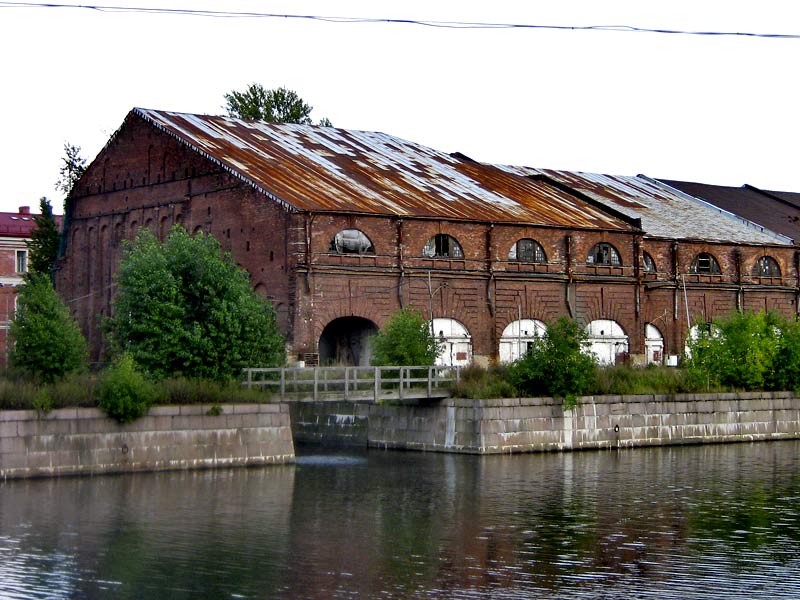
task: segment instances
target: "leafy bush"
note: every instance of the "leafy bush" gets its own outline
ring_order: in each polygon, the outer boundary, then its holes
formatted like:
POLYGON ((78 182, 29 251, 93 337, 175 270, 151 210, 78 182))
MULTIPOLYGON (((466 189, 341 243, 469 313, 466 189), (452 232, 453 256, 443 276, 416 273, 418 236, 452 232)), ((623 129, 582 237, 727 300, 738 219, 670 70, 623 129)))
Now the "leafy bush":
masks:
POLYGON ((46 382, 52 382, 72 372, 85 370, 87 366, 87 344, 77 325, 64 304, 55 292, 48 274, 31 273, 26 276, 24 285, 19 288, 16 313, 10 329, 10 335, 12 342, 11 363, 14 368, 28 375, 46 382))
POLYGON ((708 388, 723 386, 746 390, 774 389, 779 383, 775 372, 778 367, 777 359, 781 351, 787 356, 794 350, 788 344, 793 342, 791 335, 783 342, 784 333, 789 331, 788 323, 774 312, 747 312, 733 314, 712 324, 699 324, 697 338, 688 342, 689 350, 687 364, 689 375, 701 383, 705 380, 708 388))
POLYGON ((97 388, 98 405, 105 411, 107 415, 121 423, 129 423, 144 415, 155 399, 155 390, 153 386, 136 367, 132 357, 126 354, 110 367, 101 375, 97 388))
POLYGON ((429 322, 425 320, 421 312, 412 308, 405 308, 393 315, 378 334, 372 338, 372 364, 378 366, 397 366, 412 365, 416 366, 433 365, 439 352, 439 345, 431 331, 429 322))
POLYGON ((800 393, 800 321, 785 321, 778 342, 778 347, 774 359, 774 364, 767 377, 767 384, 769 389, 780 390, 791 390, 800 393))
POLYGON ((235 378, 246 367, 269 367, 282 365, 285 360, 284 340, 278 329, 273 306, 250 289, 247 272, 236 266, 229 254, 222 254, 218 242, 210 235, 202 233, 192 236, 177 224, 162 245, 150 230, 142 230, 134 242, 125 242, 118 277, 113 317, 106 321, 105 326, 114 352, 128 352, 139 365, 154 377, 182 376, 222 381, 235 378))
POLYGON ((586 394, 591 390, 596 378, 596 358, 586 350, 587 335, 583 327, 573 320, 563 317, 547 326, 544 336, 533 341, 527 353, 509 366, 509 381, 520 393, 537 396, 542 395, 563 398, 567 409, 577 404, 577 397, 586 394))

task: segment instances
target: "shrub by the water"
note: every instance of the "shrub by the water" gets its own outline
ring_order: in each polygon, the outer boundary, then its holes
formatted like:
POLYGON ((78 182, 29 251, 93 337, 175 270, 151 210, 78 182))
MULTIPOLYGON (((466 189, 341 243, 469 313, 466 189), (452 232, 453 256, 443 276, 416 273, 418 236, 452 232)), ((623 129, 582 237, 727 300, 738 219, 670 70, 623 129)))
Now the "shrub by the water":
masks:
POLYGON ((97 394, 98 404, 106 413, 110 417, 121 423, 129 423, 144 415, 153 403, 156 397, 155 389, 152 383, 145 378, 143 374, 136 369, 135 361, 128 355, 123 355, 118 361, 101 374, 97 387, 97 394))
POLYGON ((548 396, 564 398, 566 408, 576 405, 578 396, 584 395, 590 391, 596 380, 596 358, 586 350, 587 334, 583 327, 575 321, 563 317, 549 324, 543 337, 535 340, 525 355, 509 367, 509 380, 521 394, 536 396, 548 396))
POLYGON ((440 348, 435 337, 431 331, 430 325, 421 312, 412 308, 405 308, 394 314, 379 333, 372 338, 372 365, 397 366, 409 365, 418 366, 434 364, 440 348))

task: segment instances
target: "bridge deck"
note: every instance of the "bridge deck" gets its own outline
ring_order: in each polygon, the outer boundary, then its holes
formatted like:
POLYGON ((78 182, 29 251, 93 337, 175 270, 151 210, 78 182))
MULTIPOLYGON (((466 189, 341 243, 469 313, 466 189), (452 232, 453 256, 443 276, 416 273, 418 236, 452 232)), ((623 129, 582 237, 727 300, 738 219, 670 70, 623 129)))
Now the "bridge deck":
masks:
POLYGON ((460 368, 435 366, 405 366, 401 367, 322 367, 300 368, 255 368, 245 369, 244 387, 267 389, 282 401, 343 400, 370 402, 393 401, 410 403, 445 398, 450 396, 452 388, 460 379, 460 368))

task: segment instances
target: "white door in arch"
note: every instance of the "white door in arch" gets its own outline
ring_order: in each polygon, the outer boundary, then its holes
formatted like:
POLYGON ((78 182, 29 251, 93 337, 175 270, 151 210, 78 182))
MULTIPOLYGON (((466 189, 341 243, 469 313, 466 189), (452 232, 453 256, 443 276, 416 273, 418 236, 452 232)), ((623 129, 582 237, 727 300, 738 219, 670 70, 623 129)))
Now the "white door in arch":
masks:
POLYGON ((645 328, 645 340, 646 364, 653 364, 662 365, 664 361, 664 342, 663 337, 658 328, 651 324, 647 324, 645 328))
POLYGON ((433 318, 433 333, 440 345, 440 351, 436 361, 436 365, 447 366, 465 366, 471 364, 472 352, 471 336, 465 326, 457 320, 448 318, 433 318))
POLYGON ((537 338, 541 339, 544 335, 546 331, 546 326, 542 321, 531 319, 524 319, 511 322, 504 330, 501 336, 499 346, 499 361, 502 363, 508 363, 516 360, 525 355, 529 348, 531 343, 537 338))
POLYGON ((600 365, 615 365, 619 355, 628 352, 628 337, 620 325, 616 322, 612 320, 594 320, 586 328, 588 335, 589 349, 597 358, 600 365))

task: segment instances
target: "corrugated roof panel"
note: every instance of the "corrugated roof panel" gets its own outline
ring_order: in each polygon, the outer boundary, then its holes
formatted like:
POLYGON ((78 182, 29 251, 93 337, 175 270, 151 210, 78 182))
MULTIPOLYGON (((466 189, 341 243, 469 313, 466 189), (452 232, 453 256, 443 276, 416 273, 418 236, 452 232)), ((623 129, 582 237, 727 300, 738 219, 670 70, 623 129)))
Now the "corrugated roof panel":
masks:
POLYGON ((641 176, 614 176, 588 173, 538 169, 526 167, 504 166, 507 171, 530 176, 545 175, 602 203, 627 215, 641 217, 642 228, 647 236, 675 239, 694 239, 736 243, 763 244, 791 244, 791 240, 785 236, 765 228, 652 179, 641 176))
POLYGON ((558 187, 489 165, 472 162, 385 134, 301 125, 242 121, 228 117, 193 115, 136 108, 134 113, 199 151, 280 202, 299 211, 332 211, 501 222, 519 222, 552 226, 630 230, 633 226, 628 222, 558 187))

